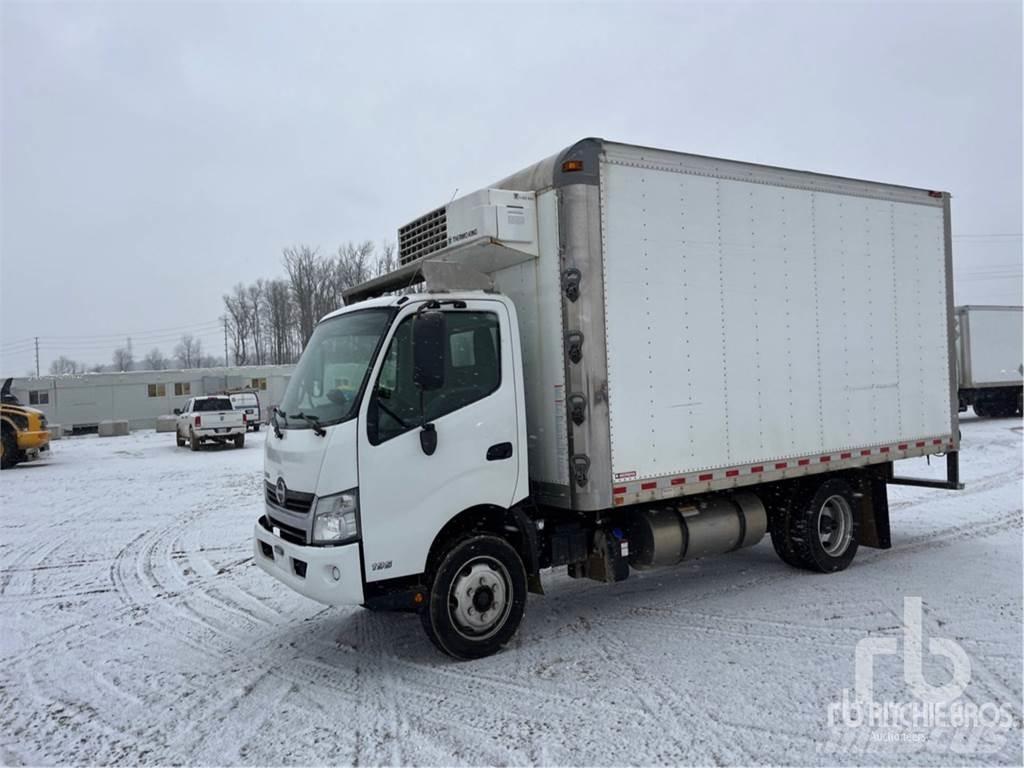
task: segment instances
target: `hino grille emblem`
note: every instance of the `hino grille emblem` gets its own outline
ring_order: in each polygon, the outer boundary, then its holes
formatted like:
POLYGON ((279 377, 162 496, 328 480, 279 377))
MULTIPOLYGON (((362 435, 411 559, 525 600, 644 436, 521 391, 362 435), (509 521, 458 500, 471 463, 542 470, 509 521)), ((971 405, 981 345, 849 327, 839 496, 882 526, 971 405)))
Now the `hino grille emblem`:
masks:
POLYGON ((287 489, 283 477, 279 477, 276 484, 276 498, 278 505, 283 507, 285 505, 287 489))

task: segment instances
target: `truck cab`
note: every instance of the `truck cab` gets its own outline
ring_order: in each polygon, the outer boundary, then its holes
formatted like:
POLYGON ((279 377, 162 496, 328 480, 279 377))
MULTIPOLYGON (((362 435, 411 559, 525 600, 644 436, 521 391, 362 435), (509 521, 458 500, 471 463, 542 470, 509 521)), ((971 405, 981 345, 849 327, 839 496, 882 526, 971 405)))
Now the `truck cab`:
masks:
MULTIPOLYGON (((502 514, 528 495, 525 417, 516 310, 507 296, 472 292, 377 298, 334 312, 318 324, 292 377, 280 407, 274 411, 265 449, 265 512, 255 526, 255 558, 260 567, 304 595, 328 605, 369 604, 393 590, 381 587, 421 585, 430 559, 456 519, 482 511, 502 514)), ((511 585, 498 585, 490 591, 511 593, 511 585)))

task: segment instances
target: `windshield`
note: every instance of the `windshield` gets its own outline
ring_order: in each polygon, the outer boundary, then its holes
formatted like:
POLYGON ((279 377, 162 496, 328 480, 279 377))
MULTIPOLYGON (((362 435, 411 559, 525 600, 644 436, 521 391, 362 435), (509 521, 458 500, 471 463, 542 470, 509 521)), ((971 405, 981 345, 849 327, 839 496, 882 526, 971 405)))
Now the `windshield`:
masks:
POLYGON ((359 395, 381 339, 390 323, 394 310, 386 308, 357 311, 320 323, 314 331, 295 369, 279 408, 286 416, 277 422, 282 428, 307 429, 313 426, 298 414, 311 417, 326 425, 352 418, 356 412, 359 395))

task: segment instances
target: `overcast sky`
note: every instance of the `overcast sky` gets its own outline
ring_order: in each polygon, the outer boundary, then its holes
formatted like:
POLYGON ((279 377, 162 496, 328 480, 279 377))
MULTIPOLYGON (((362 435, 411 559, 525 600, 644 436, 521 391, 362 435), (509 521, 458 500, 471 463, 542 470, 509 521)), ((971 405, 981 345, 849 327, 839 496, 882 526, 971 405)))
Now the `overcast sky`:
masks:
POLYGON ((132 334, 137 358, 157 343, 168 354, 180 329, 197 328, 211 350, 224 348, 216 325, 224 294, 237 282, 281 275, 281 248, 301 241, 332 250, 345 240, 394 239, 396 227, 424 212, 589 136, 953 192, 957 303, 1021 303, 1021 12, 1019 3, 612 5, 413 5, 129 3, 64 5, 2 3, 2 212, 0 365, 9 376, 33 368, 30 336, 42 337, 42 369, 60 352, 85 362, 109 362, 113 347, 132 334))

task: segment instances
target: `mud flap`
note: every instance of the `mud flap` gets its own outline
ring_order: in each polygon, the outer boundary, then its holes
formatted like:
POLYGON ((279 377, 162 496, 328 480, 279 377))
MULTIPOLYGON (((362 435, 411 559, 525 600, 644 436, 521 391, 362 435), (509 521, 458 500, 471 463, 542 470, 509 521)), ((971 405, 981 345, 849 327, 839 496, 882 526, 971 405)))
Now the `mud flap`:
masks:
POLYGON ((889 549, 892 545, 891 541, 889 511, 887 495, 887 481, 885 476, 872 473, 863 473, 855 484, 859 497, 860 506, 859 523, 859 546, 883 549, 889 549))

